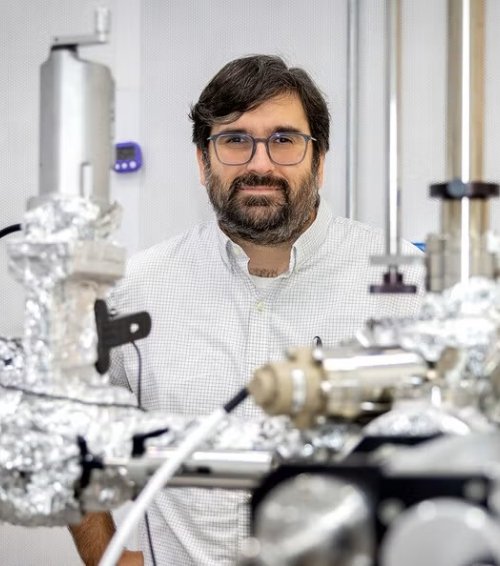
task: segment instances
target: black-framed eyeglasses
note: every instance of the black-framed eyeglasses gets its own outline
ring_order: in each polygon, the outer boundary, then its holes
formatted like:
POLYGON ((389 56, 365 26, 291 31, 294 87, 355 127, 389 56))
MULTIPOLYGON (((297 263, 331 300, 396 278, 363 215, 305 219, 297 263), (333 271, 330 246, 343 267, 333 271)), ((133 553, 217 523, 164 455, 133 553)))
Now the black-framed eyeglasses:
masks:
POLYGON ((296 165, 303 161, 306 154, 308 141, 318 141, 310 135, 297 132, 276 132, 266 138, 257 138, 245 133, 228 133, 213 134, 206 139, 213 142, 216 155, 219 161, 225 165, 243 165, 251 161, 255 154, 257 143, 264 143, 270 160, 278 165, 296 165))

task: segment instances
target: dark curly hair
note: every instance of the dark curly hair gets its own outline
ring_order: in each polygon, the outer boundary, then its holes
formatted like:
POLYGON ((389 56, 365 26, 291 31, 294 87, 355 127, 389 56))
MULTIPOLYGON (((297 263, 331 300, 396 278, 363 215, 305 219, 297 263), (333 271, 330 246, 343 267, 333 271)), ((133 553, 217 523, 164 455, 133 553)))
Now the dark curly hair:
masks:
POLYGON ((197 103, 192 106, 189 116, 193 123, 192 141, 206 154, 211 129, 214 124, 234 121, 243 113, 255 108, 264 102, 278 95, 288 93, 296 93, 302 102, 312 135, 318 141, 313 145, 315 158, 329 150, 329 136, 330 116, 325 98, 308 74, 302 68, 289 68, 281 57, 268 55, 254 55, 233 60, 225 65, 213 78, 202 92, 197 103))

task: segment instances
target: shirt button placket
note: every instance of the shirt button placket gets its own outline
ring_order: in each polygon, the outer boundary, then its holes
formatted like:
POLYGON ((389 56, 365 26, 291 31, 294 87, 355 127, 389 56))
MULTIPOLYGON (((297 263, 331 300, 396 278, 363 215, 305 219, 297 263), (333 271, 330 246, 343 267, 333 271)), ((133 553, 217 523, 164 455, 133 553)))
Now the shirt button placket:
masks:
POLYGON ((248 329, 247 360, 248 375, 251 376, 257 367, 259 367, 269 361, 269 332, 270 334, 269 321, 270 309, 266 301, 261 298, 257 298, 254 302, 250 310, 249 325, 248 329))

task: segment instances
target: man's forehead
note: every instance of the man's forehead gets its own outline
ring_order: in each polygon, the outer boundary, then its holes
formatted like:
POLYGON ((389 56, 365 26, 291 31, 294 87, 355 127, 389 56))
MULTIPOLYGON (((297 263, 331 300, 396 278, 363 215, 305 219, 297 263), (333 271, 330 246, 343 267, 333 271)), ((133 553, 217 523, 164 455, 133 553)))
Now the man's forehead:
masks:
POLYGON ((309 128, 307 119, 303 105, 298 95, 294 93, 286 93, 271 98, 263 102, 257 106, 237 116, 232 121, 230 117, 222 123, 216 124, 212 127, 212 133, 216 133, 224 131, 245 131, 251 133, 270 133, 281 130, 301 131, 307 133, 309 128))

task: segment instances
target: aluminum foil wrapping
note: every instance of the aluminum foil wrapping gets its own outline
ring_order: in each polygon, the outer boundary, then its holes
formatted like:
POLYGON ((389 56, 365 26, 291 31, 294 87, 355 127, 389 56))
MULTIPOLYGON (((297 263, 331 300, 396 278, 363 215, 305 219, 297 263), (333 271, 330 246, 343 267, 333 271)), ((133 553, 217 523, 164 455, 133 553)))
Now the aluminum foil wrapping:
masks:
MULTIPOLYGON (((23 372, 23 355, 20 340, 0 338, 0 431, 0 519, 15 524, 32 525, 62 525, 78 521, 84 509, 79 498, 79 488, 82 477, 80 436, 85 440, 89 453, 98 458, 105 459, 109 457, 128 458, 131 453, 133 436, 167 427, 165 415, 143 412, 137 408, 133 396, 124 390, 110 386, 99 388, 105 400, 98 404, 59 398, 47 393, 32 393, 25 387, 21 388, 8 384, 18 382, 23 372)), ((109 509, 129 499, 131 490, 126 478, 115 471, 107 474, 104 482, 93 481, 94 500, 86 502, 92 509, 109 509)))
MULTIPOLYGON (((328 421, 312 429, 300 430, 296 428, 288 417, 263 417, 252 420, 242 419, 231 415, 220 426, 214 435, 201 446, 199 450, 248 450, 271 451, 280 461, 307 459, 313 461, 327 461, 349 450, 359 439, 362 430, 356 424, 337 423, 328 421)), ((200 424, 200 419, 188 420, 183 417, 168 416, 170 435, 148 440, 146 446, 155 450, 178 445, 193 427, 200 424)))
POLYGON ((397 344, 405 349, 418 352, 429 362, 439 362, 445 350, 453 349, 456 353, 455 363, 447 369, 446 379, 452 384, 469 379, 476 381, 488 375, 487 368, 490 360, 497 350, 498 332, 500 325, 500 287, 494 282, 480 278, 474 278, 465 283, 460 283, 441 294, 428 294, 425 298, 419 315, 414 319, 384 319, 371 322, 362 338, 380 346, 397 344))
POLYGON ((103 296, 109 286, 123 273, 124 251, 104 240, 119 219, 119 207, 114 207, 106 215, 101 215, 99 207, 85 200, 57 197, 28 212, 25 217, 23 236, 10 242, 9 250, 10 260, 9 266, 15 277, 24 284, 25 292, 25 321, 23 343, 25 354, 25 370, 22 383, 39 388, 51 388, 54 393, 65 395, 68 383, 68 373, 72 392, 77 384, 70 376, 77 374, 78 378, 90 380, 93 385, 99 382, 99 376, 93 371, 89 371, 95 361, 97 337, 95 328, 94 307, 95 299, 103 296))
POLYGON ((437 407, 425 400, 407 400, 394 403, 392 410, 372 420, 363 430, 363 436, 406 437, 428 437, 441 434, 462 435, 478 432, 484 433, 493 431, 494 427, 481 413, 470 407, 461 410, 450 407, 437 407))
POLYGON ((126 478, 119 473, 108 474, 105 483, 93 482, 95 500, 86 502, 86 508, 82 507, 79 497, 82 475, 80 437, 85 439, 89 453, 98 458, 130 458, 133 435, 166 427, 163 415, 147 414, 133 407, 101 406, 43 398, 9 390, 0 392, 1 441, 0 446, 0 519, 14 524, 31 525, 62 525, 78 521, 85 510, 110 509, 130 499, 130 488, 126 478))
POLYGON ((1 383, 6 383, 10 382, 19 383, 22 379, 24 368, 24 355, 22 345, 22 340, 19 338, 4 338, 0 337, 0 374, 2 381, 1 383))
POLYGON ((370 322, 359 338, 362 345, 375 344, 381 346, 398 345, 407 350, 417 352, 437 368, 437 380, 427 386, 419 386, 417 391, 410 392, 402 387, 396 396, 414 398, 413 402, 396 402, 392 410, 369 424, 365 432, 369 435, 425 436, 438 433, 464 434, 468 432, 489 430, 497 412, 500 417, 498 402, 499 395, 494 392, 494 374, 499 372, 500 356, 498 339, 500 324, 500 286, 495 282, 480 278, 474 278, 465 283, 460 283, 441 294, 427 294, 419 314, 415 319, 385 319, 370 322))
MULTIPOLYGON (((80 437, 85 439, 89 452, 98 457, 130 457, 133 434, 164 428, 164 416, 146 414, 138 409, 132 395, 123 389, 110 386, 106 375, 100 376, 94 368, 97 340, 93 305, 121 275, 124 265, 124 251, 105 240, 118 221, 119 210, 116 206, 102 216, 99 207, 82 199, 55 197, 25 214, 22 237, 9 242, 10 269, 25 288, 26 302, 24 338, 20 339, 0 339, 0 519, 17 524, 34 525, 66 524, 79 518, 81 511, 78 491, 82 474, 80 437)), ((106 490, 96 489, 96 504, 111 507, 128 499, 126 480, 118 474, 107 478, 106 490)))

